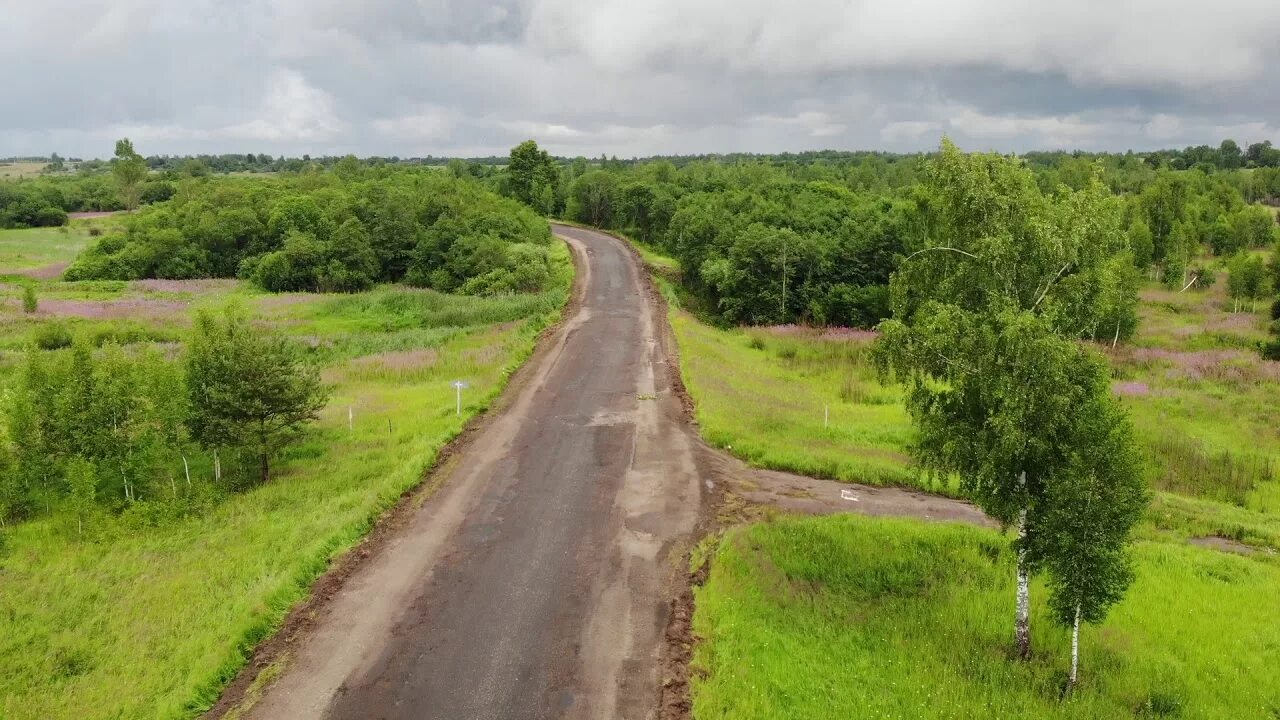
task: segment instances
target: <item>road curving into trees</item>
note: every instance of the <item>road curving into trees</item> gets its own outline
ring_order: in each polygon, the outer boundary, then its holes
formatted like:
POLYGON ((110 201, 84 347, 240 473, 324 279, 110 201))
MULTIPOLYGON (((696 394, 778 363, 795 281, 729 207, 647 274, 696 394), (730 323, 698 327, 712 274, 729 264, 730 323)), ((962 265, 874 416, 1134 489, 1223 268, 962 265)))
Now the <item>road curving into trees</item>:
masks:
POLYGON ((680 570, 676 557, 698 522, 704 489, 697 466, 700 445, 671 386, 661 330, 638 262, 621 241, 586 229, 555 228, 579 255, 579 297, 562 327, 525 370, 506 408, 492 418, 446 469, 442 485, 377 552, 360 564, 315 615, 313 628, 300 634, 281 675, 247 714, 256 718, 646 718, 656 710, 660 688, 659 666, 669 607, 667 586, 680 570))

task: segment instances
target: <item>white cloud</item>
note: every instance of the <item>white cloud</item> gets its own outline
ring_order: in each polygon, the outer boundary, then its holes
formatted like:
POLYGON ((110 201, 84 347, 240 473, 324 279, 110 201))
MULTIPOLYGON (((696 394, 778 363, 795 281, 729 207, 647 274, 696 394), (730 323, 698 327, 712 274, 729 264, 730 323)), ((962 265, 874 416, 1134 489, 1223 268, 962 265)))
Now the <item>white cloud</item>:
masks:
POLYGON ((924 138, 931 138, 941 133, 942 125, 935 121, 911 120, 890 122, 879 130, 880 139, 889 143, 915 142, 924 138))
POLYGON ((1168 141, 1178 137, 1183 131, 1182 124, 1178 117, 1164 113, 1158 113, 1153 116, 1143 126, 1143 131, 1147 137, 1160 142, 1168 141))
POLYGON ((344 128, 344 123, 337 117, 334 100, 330 94, 314 87, 298 72, 283 68, 275 71, 268 82, 266 93, 254 118, 245 122, 225 127, 216 132, 217 136, 232 139, 274 141, 280 140, 322 142, 335 138, 344 128))
POLYGON ((1106 123, 1087 121, 1075 115, 996 115, 986 114, 971 108, 965 108, 948 118, 948 126, 971 138, 988 139, 1013 138, 1023 136, 1033 136, 1043 138, 1043 142, 1050 147, 1069 148, 1090 144, 1108 132, 1106 123))
POLYGON ((459 120, 456 112, 448 108, 437 106, 425 105, 417 108, 410 114, 374 120, 371 125, 375 131, 393 141, 421 142, 426 141, 437 141, 445 139, 459 120))

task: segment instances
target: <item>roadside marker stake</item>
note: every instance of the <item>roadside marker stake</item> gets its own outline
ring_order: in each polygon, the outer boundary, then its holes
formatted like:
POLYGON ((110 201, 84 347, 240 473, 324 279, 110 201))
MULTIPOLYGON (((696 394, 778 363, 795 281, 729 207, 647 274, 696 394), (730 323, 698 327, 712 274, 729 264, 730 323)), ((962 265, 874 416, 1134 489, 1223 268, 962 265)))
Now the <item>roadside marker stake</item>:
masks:
POLYGON ((461 380, 455 380, 452 384, 456 391, 456 415, 460 416, 461 406, 461 390, 469 386, 467 383, 461 380))

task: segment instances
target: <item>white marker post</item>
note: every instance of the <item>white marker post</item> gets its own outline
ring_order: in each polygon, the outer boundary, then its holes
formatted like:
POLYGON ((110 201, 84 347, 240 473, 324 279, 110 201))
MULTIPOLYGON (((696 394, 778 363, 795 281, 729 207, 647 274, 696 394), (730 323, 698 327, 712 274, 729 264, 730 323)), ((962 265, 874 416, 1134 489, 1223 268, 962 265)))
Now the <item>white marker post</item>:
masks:
POLYGON ((829 405, 824 405, 824 428, 827 428, 829 425, 829 405))
POLYGON ((459 380, 455 380, 452 384, 456 391, 456 415, 460 416, 461 406, 461 390, 469 386, 466 382, 459 380))

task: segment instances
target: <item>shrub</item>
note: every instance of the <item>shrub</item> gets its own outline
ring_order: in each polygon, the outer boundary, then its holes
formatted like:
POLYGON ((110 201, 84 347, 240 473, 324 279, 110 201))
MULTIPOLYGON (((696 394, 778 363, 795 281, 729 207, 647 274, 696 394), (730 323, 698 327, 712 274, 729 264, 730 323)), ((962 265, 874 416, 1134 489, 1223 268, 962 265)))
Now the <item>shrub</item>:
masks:
POLYGON ((33 285, 28 284, 24 287, 22 300, 23 304, 23 309, 25 313, 30 314, 36 312, 38 308, 38 299, 33 285))
POLYGON ((1262 359, 1273 361, 1280 361, 1280 338, 1275 338, 1264 343, 1261 350, 1262 359))
POLYGON ((48 323, 43 325, 36 331, 35 340, 37 346, 44 350, 54 350, 69 347, 73 344, 73 338, 69 330, 60 323, 48 323))
POLYGON ((1280 298, 1277 298, 1272 304, 1270 308, 1270 316, 1272 320, 1280 320, 1280 298))
POLYGON ((56 227, 65 225, 68 221, 68 216, 66 212, 60 208, 51 206, 46 206, 38 210, 32 217, 32 225, 38 227, 56 227))

